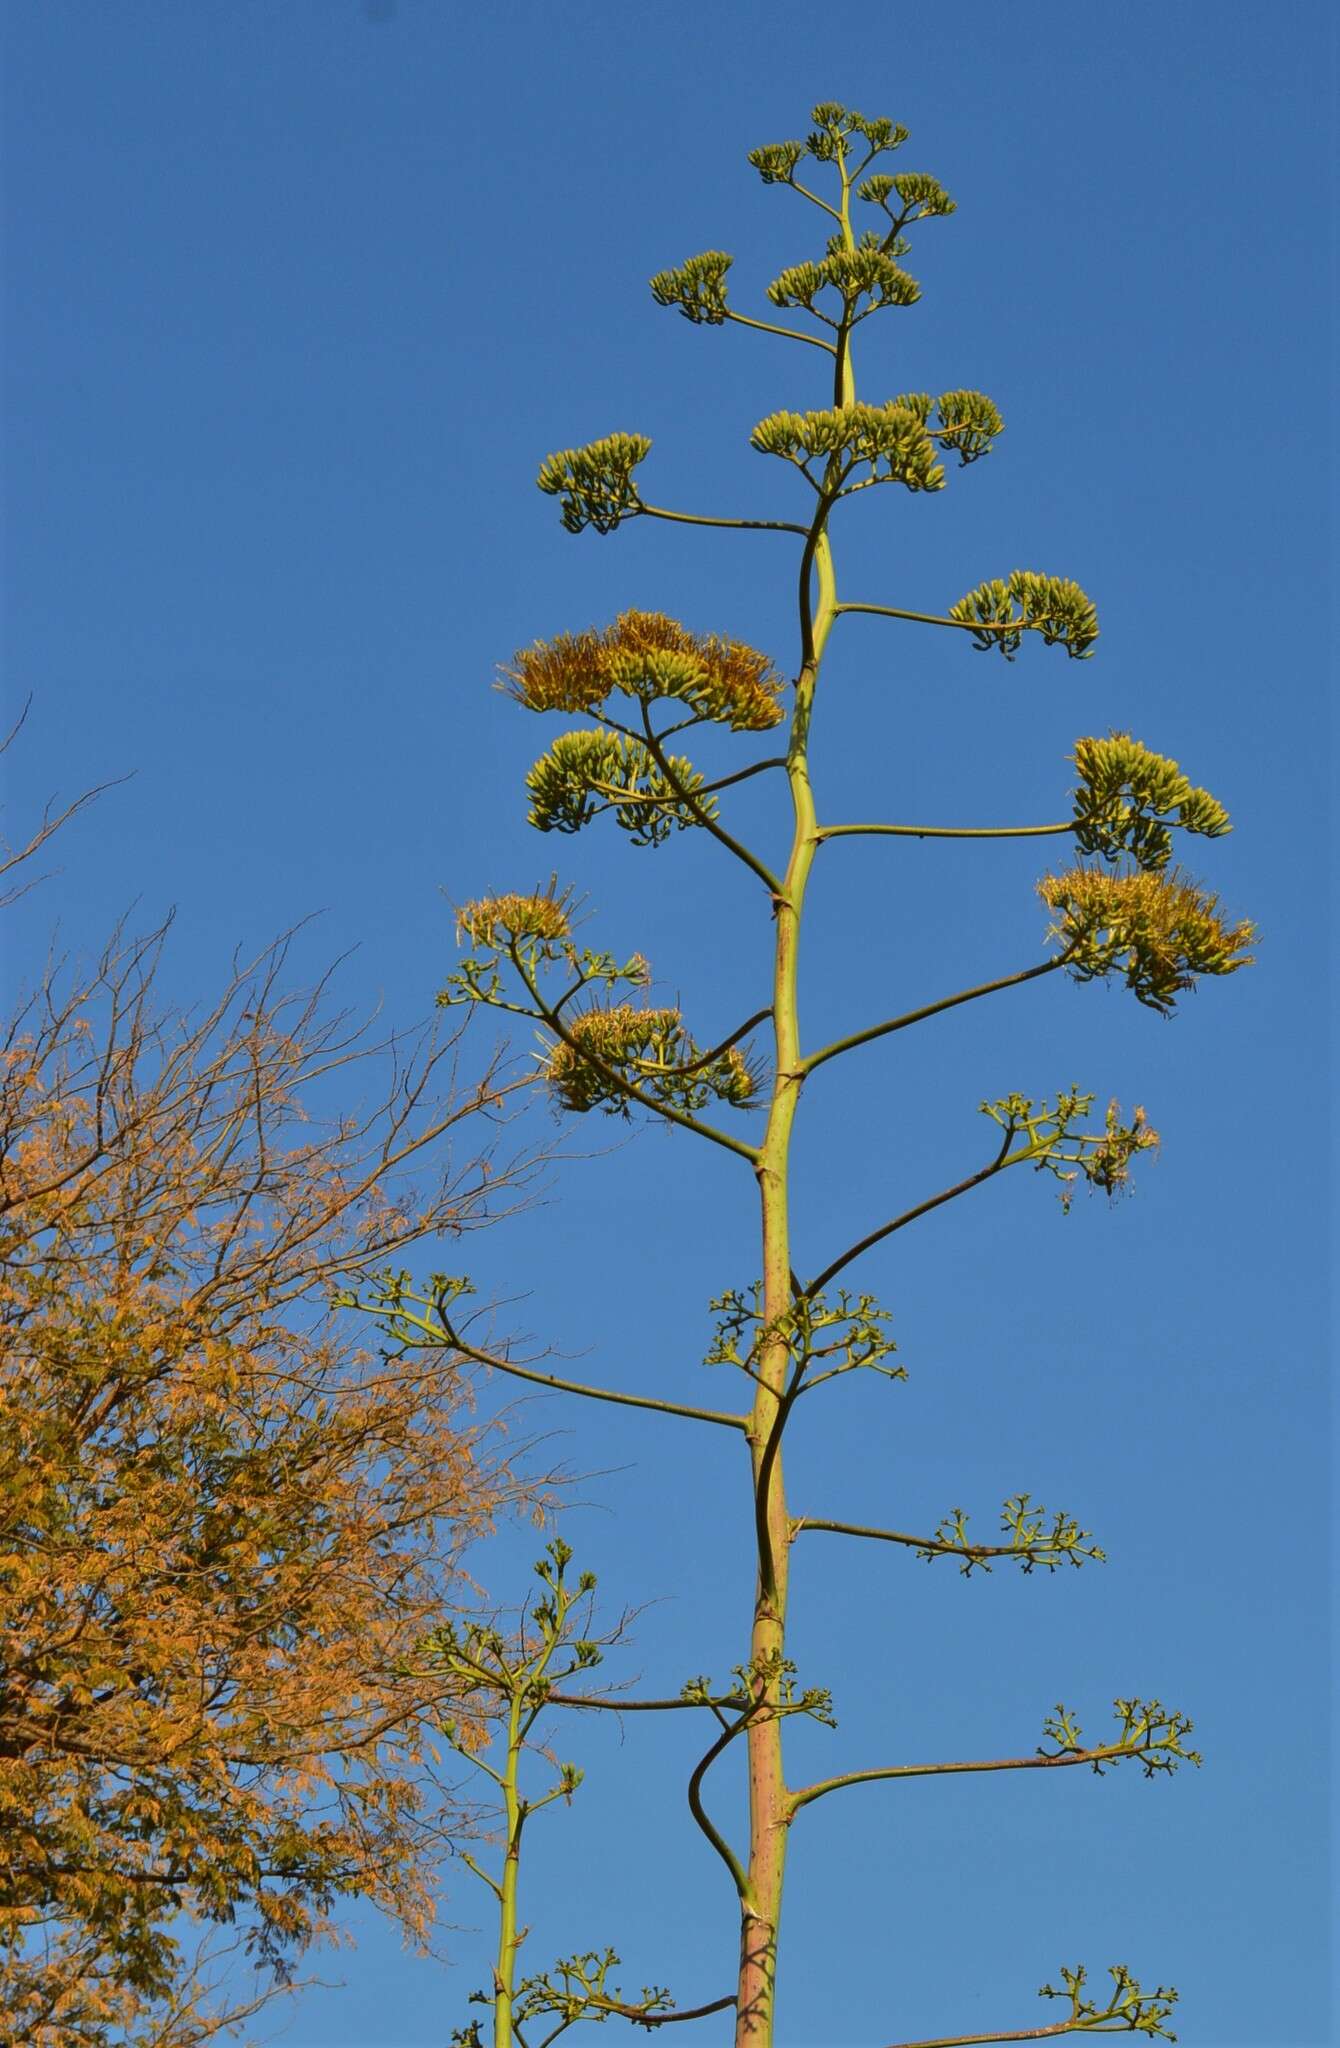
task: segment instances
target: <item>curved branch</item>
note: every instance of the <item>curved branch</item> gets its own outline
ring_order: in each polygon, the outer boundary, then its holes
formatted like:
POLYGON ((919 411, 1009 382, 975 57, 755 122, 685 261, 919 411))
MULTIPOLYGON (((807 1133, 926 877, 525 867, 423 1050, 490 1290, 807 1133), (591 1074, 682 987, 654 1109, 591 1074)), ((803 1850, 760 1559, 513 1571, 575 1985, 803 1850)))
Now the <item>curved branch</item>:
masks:
POLYGON ((747 1904, 749 1896, 749 1878, 740 1860, 706 1813, 701 1800, 701 1786, 707 1771, 735 1737, 745 1729, 762 1703, 762 1699, 752 1701, 745 1712, 725 1729, 708 1750, 693 1771, 688 1786, 688 1802, 695 1821, 730 1873, 741 1902, 747 1904))

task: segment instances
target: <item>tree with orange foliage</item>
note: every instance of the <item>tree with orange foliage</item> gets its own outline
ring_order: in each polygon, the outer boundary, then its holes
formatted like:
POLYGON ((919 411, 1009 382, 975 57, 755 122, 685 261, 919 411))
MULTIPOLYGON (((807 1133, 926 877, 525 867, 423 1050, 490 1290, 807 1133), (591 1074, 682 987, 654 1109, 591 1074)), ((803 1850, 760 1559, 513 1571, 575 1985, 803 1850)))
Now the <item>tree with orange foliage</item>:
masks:
POLYGON ((455 1041, 371 1044, 315 996, 284 992, 284 943, 236 972, 208 1015, 172 1016, 153 997, 163 935, 116 942, 86 976, 53 973, 0 1040, 0 1628, 0 2032, 42 2048, 100 2048, 112 2042, 190 2048, 263 2003, 342 1897, 373 1900, 419 1934, 430 1917, 434 1859, 461 1810, 425 1796, 423 1730, 452 1683, 413 1652, 461 1594, 460 1551, 520 1489, 501 1458, 498 1435, 475 1424, 457 1358, 389 1356, 360 1349, 330 1305, 335 1283, 382 1271, 408 1244, 492 1221, 514 1200, 534 1161, 497 1159, 498 1128, 513 1081, 495 1068, 467 1090, 455 1087, 455 1041), (219 2001, 192 1922, 262 1967, 252 2000, 219 2001), (370 1059, 382 1083, 374 1111, 314 1121, 312 1100, 347 1094, 370 1059), (405 1175, 432 1166, 432 1184, 415 1192, 405 1175))

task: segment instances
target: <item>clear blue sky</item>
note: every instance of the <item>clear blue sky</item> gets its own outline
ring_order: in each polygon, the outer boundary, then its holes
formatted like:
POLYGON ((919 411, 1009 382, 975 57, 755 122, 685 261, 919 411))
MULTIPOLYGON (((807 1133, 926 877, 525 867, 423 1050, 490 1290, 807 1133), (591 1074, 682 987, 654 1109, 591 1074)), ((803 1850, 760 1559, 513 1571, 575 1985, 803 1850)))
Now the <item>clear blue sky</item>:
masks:
MULTIPOLYGON (((842 1795, 796 1823, 782 1988, 783 2048, 844 2048, 1049 2020, 1034 1988, 1077 1959, 1179 1984, 1187 2048, 1319 2048, 1327 2032, 1325 1181, 1326 462, 1329 34, 1320 4, 910 7, 452 5, 431 0, 8 0, 5 21, 6 691, 35 709, 8 772, 11 829, 49 793, 135 771, 64 836, 60 873, 10 917, 11 976, 24 975, 59 919, 66 943, 93 945, 132 900, 144 920, 177 906, 168 977, 182 1000, 208 994, 231 954, 318 908, 309 966, 358 944, 342 985, 404 1023, 423 1015, 453 956, 448 897, 531 883, 554 865, 589 895, 599 944, 642 949, 709 1039, 761 1003, 769 923, 753 887, 702 844, 638 853, 612 830, 554 843, 528 833, 519 780, 552 731, 490 691, 494 664, 536 636, 653 606, 794 658, 789 542, 636 523, 608 540, 567 537, 531 479, 546 452, 619 428, 651 433, 656 496, 707 511, 787 516, 787 473, 746 446, 763 412, 826 402, 805 353, 737 330, 698 331, 650 303, 647 274, 707 246, 736 252, 740 303, 813 245, 807 210, 747 170, 746 148, 801 131, 814 98, 841 97, 911 128, 903 164, 937 174, 960 204, 917 242, 923 305, 866 329, 863 393, 970 385, 992 393, 1008 423, 999 451, 930 500, 882 492, 850 508, 838 544, 844 594, 937 611, 980 578, 1024 565, 1078 578, 1101 608, 1101 651, 1084 666, 1031 646, 1013 669, 919 628, 849 621, 826 674, 815 770, 827 814, 996 823, 1062 816, 1075 736, 1129 727, 1225 800, 1238 828, 1197 866, 1263 933, 1256 970, 1203 988, 1166 1024, 1116 990, 1043 981, 830 1068, 806 1099, 796 1219, 806 1264, 983 1159, 982 1097, 1078 1083, 1147 1106, 1165 1145, 1132 1201, 1060 1214, 1050 1183, 1017 1175, 894 1240, 860 1276, 892 1307, 908 1385, 851 1384, 815 1401, 789 1472, 796 1509, 919 1529, 962 1502, 980 1529, 1017 1488, 1076 1512, 1112 1560, 1080 1575, 974 1579, 834 1538, 797 1551, 795 1646, 805 1681, 833 1686, 842 1726, 797 1745, 826 1766, 1029 1751, 1058 1698, 1100 1731, 1116 1694, 1155 1694, 1195 1715, 1206 1768, 1171 1781, 1026 1774, 842 1795)), ((748 1172, 656 1131, 612 1151, 609 1127, 579 1129, 548 1206, 473 1246, 480 1287, 528 1297, 516 1320, 615 1384, 726 1399, 701 1369, 710 1296, 756 1272, 748 1172)), ((688 2004, 730 1988, 737 1939, 730 1889, 683 1807, 690 1735, 676 1725, 565 1729, 588 1785, 534 1828, 526 1962, 613 1943, 631 1984, 664 1981, 688 2004)), ((729 1443, 551 1400, 526 1412, 584 1478, 565 1527, 614 1609, 648 1601, 623 1672, 661 1690, 742 1657, 749 1600, 745 1478, 729 1443)), ((1037 957, 1036 849, 879 842, 827 848, 814 891, 803 1000, 810 1041, 1037 957)), ((443 1906, 451 1968, 414 1962, 369 1927, 287 2017, 290 2048, 439 2048, 485 1972, 481 1905, 463 1871, 443 1906)), ((522 1587, 536 1536, 522 1531, 476 1561, 499 1599, 522 1587)), ((734 814, 769 848, 782 844, 785 803, 751 793, 734 814)))

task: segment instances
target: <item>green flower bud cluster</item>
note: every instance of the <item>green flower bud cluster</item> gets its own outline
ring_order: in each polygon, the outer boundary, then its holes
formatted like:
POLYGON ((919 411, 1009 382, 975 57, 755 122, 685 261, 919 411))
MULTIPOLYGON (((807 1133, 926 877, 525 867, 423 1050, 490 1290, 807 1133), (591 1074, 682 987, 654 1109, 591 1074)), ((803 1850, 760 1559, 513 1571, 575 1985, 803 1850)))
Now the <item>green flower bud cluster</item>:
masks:
MULTIPOLYGON (((1183 1714, 1165 1709, 1159 1700, 1118 1699, 1113 1703, 1121 1726, 1114 1741, 1100 1746, 1108 1753, 1092 1761, 1095 1774, 1102 1775, 1106 1767, 1132 1758, 1139 1759, 1146 1778, 1174 1772, 1185 1762, 1199 1767, 1203 1760, 1199 1752, 1186 1748, 1182 1739, 1192 1731, 1195 1723, 1183 1714)), ((1081 1726, 1064 1706, 1060 1705, 1043 1723, 1044 1740, 1055 1746, 1050 1749, 1039 1745, 1038 1754, 1051 1760, 1083 1752, 1095 1746, 1084 1742, 1081 1726)))
POLYGON ((564 733, 535 763, 525 779, 530 802, 529 823, 540 831, 577 832, 602 811, 613 810, 617 824, 639 845, 654 846, 664 843, 673 830, 692 827, 717 814, 714 798, 701 794, 703 779, 685 757, 667 756, 672 783, 663 773, 646 745, 621 733, 596 729, 564 733), (695 809, 684 800, 691 796, 695 809))
POLYGON ((1181 873, 1144 870, 1117 876, 1100 867, 1078 866, 1059 876, 1044 876, 1037 890, 1055 917, 1047 935, 1062 945, 1070 973, 1081 982, 1120 973, 1139 1001, 1167 1015, 1174 1010, 1178 994, 1194 986, 1198 975, 1226 975, 1251 962, 1247 949, 1256 935, 1249 920, 1228 926, 1219 912, 1218 900, 1181 873))
POLYGON ((959 624, 981 626, 974 634, 974 644, 981 650, 996 649, 1011 661, 1018 652, 1025 631, 1041 631, 1046 645, 1063 644, 1071 658, 1087 658, 1098 635, 1097 614, 1091 601, 1074 581, 1017 570, 1005 581, 995 578, 981 584, 949 609, 949 617, 959 624))
POLYGON ((997 435, 1004 431, 1004 422, 993 401, 984 394, 970 390, 951 390, 934 399, 927 393, 903 393, 890 402, 894 407, 914 413, 942 445, 959 452, 961 467, 989 452, 997 435), (933 412, 938 423, 934 426, 929 425, 933 412))
POLYGON ((737 1108, 751 1108, 759 1091, 759 1077, 737 1046, 703 1055, 685 1030, 680 1011, 670 1007, 638 1007, 624 1004, 592 1007, 570 1019, 567 1038, 548 1046, 543 1073, 560 1107, 579 1114, 598 1108, 610 1115, 630 1116, 629 1086, 650 1099, 690 1113, 715 1098, 737 1108))
POLYGON ((818 310, 813 301, 822 291, 834 290, 843 301, 842 322, 851 325, 883 306, 912 306, 920 297, 920 285, 879 247, 864 246, 850 251, 838 245, 820 262, 809 261, 789 268, 767 287, 767 297, 778 308, 800 306, 833 328, 840 323, 818 310), (853 318, 853 308, 867 296, 873 303, 853 318))
POLYGON ((560 497, 562 525, 574 535, 589 525, 602 534, 612 531, 627 517, 635 516, 641 509, 631 472, 650 453, 651 439, 637 434, 613 434, 577 449, 560 450, 544 460, 536 480, 540 491, 560 497))
POLYGON ((956 211, 956 205, 936 179, 926 174, 908 172, 899 174, 873 174, 857 187, 857 197, 879 206, 893 218, 893 212, 886 202, 895 192, 904 205, 895 222, 899 228, 919 219, 949 215, 956 211))
POLYGON ((897 482, 914 491, 942 489, 945 477, 925 423, 915 413, 895 403, 882 406, 858 403, 846 408, 802 413, 779 412, 759 422, 750 437, 756 451, 786 459, 802 470, 816 490, 833 497, 860 466, 870 466, 869 483, 897 482), (822 481, 809 472, 809 462, 824 457, 827 466, 822 481))
POLYGON ((726 319, 726 275, 734 260, 729 254, 719 251, 708 251, 688 259, 682 266, 657 273, 650 279, 650 289, 657 303, 664 306, 676 306, 691 323, 721 325, 726 319))
POLYGON ((1143 869, 1157 870, 1166 867, 1172 851, 1170 823, 1181 829, 1215 838, 1232 830, 1227 810, 1204 789, 1193 787, 1175 761, 1152 752, 1126 733, 1114 732, 1103 738, 1078 739, 1073 758, 1080 780, 1075 796, 1076 842, 1083 853, 1096 853, 1112 864, 1126 854, 1143 869))

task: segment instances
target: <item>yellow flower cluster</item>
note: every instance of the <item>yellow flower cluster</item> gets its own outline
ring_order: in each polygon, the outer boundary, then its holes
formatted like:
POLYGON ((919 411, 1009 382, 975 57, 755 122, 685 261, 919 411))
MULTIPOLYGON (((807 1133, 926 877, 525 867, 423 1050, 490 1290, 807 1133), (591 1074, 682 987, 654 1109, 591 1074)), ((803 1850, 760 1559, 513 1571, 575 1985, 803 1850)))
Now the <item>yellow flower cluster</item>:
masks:
POLYGON ((1246 950, 1255 935, 1249 920, 1228 926, 1219 912, 1218 901, 1180 872, 1142 871, 1116 876, 1105 869, 1080 865, 1059 876, 1046 876, 1037 887, 1054 918, 1050 934, 1062 944, 1075 977, 1088 980, 1120 971, 1139 1000, 1167 1014, 1175 1007, 1176 994, 1193 986, 1199 974, 1225 975, 1251 962, 1246 950))
POLYGON ((457 912, 457 928, 472 944, 495 948, 505 946, 509 940, 528 938, 559 942, 570 937, 571 927, 566 899, 547 892, 524 894, 514 892, 469 902, 457 912))

